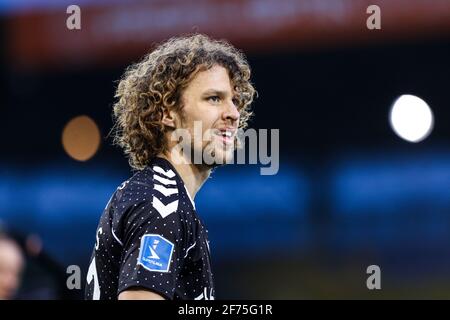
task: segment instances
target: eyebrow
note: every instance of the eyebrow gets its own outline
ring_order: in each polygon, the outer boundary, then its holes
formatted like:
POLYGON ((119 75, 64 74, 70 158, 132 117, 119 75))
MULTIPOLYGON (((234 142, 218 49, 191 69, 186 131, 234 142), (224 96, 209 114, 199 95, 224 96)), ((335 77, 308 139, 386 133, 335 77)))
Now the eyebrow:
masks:
POLYGON ((225 91, 214 89, 210 89, 206 90, 203 94, 204 95, 211 95, 211 94, 215 95, 222 96, 222 97, 227 95, 228 93, 229 92, 225 91))

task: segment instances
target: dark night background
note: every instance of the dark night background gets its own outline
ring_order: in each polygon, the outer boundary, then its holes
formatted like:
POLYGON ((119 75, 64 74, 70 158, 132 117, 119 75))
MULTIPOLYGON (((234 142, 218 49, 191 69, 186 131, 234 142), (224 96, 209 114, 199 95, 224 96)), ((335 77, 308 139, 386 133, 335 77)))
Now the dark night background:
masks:
MULTIPOLYGON (((196 197, 197 210, 208 226, 217 283, 218 298, 267 299, 338 298, 449 298, 450 236, 450 86, 450 24, 447 28, 423 34, 414 28, 400 36, 353 42, 347 38, 341 45, 323 40, 322 45, 296 45, 295 41, 277 46, 242 46, 252 67, 253 81, 259 94, 254 104, 255 115, 251 128, 280 129, 280 170, 276 176, 260 176, 259 165, 235 165, 217 170, 196 197), (414 94, 425 100, 433 111, 435 124, 430 136, 419 143, 410 143, 398 137, 390 127, 388 116, 393 103, 401 94, 414 94), (380 266, 382 273, 382 291, 369 291, 366 286, 366 267, 374 264, 380 266)), ((131 174, 127 161, 107 136, 112 126, 112 105, 116 83, 129 63, 137 60, 150 49, 150 44, 110 63, 44 64, 27 68, 16 62, 10 52, 10 24, 17 13, 12 9, 4 9, 1 19, 0 64, 1 101, 0 219, 11 229, 23 235, 34 233, 42 239, 44 251, 64 270, 69 265, 80 265, 84 282, 99 217, 111 194, 131 174), (100 148, 93 158, 85 162, 75 161, 66 154, 61 144, 61 134, 67 122, 78 115, 88 115, 98 124, 102 138, 100 148)), ((74 298, 81 298, 81 292, 72 292, 74 298)), ((56 54, 54 59, 64 59, 56 54)))

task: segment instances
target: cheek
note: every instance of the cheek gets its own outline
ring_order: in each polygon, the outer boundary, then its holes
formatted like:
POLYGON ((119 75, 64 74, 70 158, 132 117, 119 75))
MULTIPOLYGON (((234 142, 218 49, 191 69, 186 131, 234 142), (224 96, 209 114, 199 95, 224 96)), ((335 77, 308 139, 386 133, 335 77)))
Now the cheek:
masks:
POLYGON ((200 127, 203 135, 207 135, 211 132, 210 131, 215 129, 216 128, 216 124, 219 118, 218 119, 216 115, 209 112, 210 113, 205 113, 197 118, 193 119, 191 128, 192 127, 197 132, 199 132, 200 127))
POLYGON ((204 127, 206 126, 217 118, 217 112, 215 112, 211 106, 198 106, 194 108, 189 108, 189 110, 185 110, 183 117, 185 123, 190 125, 191 127, 196 122, 201 122, 204 127))
MULTIPOLYGON (((214 137, 212 135, 212 130, 217 129, 217 123, 220 121, 221 117, 220 109, 218 107, 212 106, 208 104, 200 104, 194 105, 196 106, 191 105, 185 108, 184 119, 182 127, 187 128, 194 139, 200 138, 202 140, 207 140, 211 141, 214 137)), ((209 141, 204 141, 203 145, 207 144, 209 141)))
POLYGON ((221 117, 220 113, 216 110, 209 110, 203 114, 201 118, 203 129, 205 131, 209 129, 215 129, 215 127, 218 122, 221 118, 221 117))

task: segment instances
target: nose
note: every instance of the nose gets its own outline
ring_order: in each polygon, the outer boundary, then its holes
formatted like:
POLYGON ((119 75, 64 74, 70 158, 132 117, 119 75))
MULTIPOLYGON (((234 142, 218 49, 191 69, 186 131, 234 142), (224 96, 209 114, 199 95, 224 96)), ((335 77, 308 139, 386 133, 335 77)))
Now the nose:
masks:
POLYGON ((240 117, 240 114, 236 106, 233 101, 230 101, 230 102, 226 104, 226 108, 224 112, 223 111, 223 116, 224 120, 231 120, 232 122, 233 123, 238 121, 240 117))

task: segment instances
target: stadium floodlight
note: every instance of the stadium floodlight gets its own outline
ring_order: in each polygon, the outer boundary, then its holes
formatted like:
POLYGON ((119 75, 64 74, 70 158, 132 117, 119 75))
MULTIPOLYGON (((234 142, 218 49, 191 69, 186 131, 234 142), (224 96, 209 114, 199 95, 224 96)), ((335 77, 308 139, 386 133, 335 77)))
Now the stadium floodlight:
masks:
POLYGON ((434 122, 433 114, 430 108, 426 102, 417 96, 405 94, 396 99, 392 106, 389 116, 390 123, 392 128, 397 135, 403 139, 415 143, 420 142, 429 136, 433 128, 434 122))

